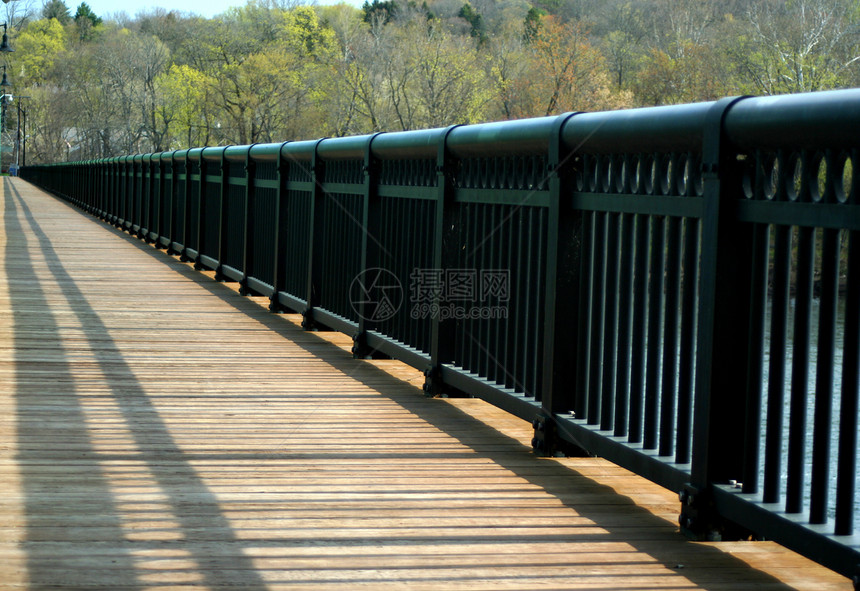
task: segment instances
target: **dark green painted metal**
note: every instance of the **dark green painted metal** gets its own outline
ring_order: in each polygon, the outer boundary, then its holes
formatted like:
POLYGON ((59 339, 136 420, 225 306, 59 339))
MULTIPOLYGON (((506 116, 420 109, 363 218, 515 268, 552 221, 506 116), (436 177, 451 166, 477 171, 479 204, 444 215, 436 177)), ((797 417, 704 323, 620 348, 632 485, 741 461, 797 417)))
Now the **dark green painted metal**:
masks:
MULTIPOLYGON (((846 306, 845 323, 843 337, 843 359, 840 407, 840 431, 839 435, 835 517, 835 535, 853 535, 856 518, 854 504, 856 489, 858 422, 858 398, 860 398, 860 306, 846 306)), ((848 275, 846 285, 846 302, 860 302, 860 233, 852 232, 848 238, 848 275)), ((855 200, 858 182, 855 177, 855 200)))
POLYGON ((786 226, 777 226, 774 230, 774 266, 772 296, 771 348, 770 355, 766 443, 763 500, 767 503, 779 502, 782 494, 780 481, 783 470, 783 416, 785 405, 786 352, 788 345, 787 336, 788 332, 790 299, 791 248, 791 235, 790 228, 786 226))
POLYGON ((591 153, 617 153, 620 148, 629 153, 650 153, 702 151, 706 119, 712 103, 695 104, 595 113, 584 113, 564 128, 563 141, 574 151, 591 153))
POLYGON ((787 462, 786 513, 800 513, 803 509, 803 492, 806 486, 805 469, 807 418, 807 394, 809 370, 814 267, 815 229, 802 227, 798 231, 796 296, 792 364, 792 378, 787 462))
POLYGON ((508 121, 458 127, 449 134, 447 144, 452 155, 458 158, 495 156, 509 154, 544 154, 548 151, 552 137, 553 128, 557 123, 557 117, 546 117, 544 118, 508 121))
MULTIPOLYGON (((435 214, 432 225, 433 237, 433 248, 432 261, 433 269, 443 269, 450 265, 456 248, 453 233, 454 227, 453 222, 452 205, 454 194, 452 172, 452 159, 448 145, 448 138, 458 126, 452 126, 432 136, 436 143, 434 147, 436 177, 435 196, 435 214)), ((437 314, 431 321, 430 336, 430 365, 424 368, 425 374, 424 392, 429 395, 443 394, 446 381, 442 373, 443 368, 454 363, 454 350, 455 326, 451 322, 443 323, 437 314)), ((434 294, 432 303, 438 305, 440 297, 434 294)), ((421 140, 427 139, 427 134, 423 134, 421 140)), ((384 142, 385 135, 379 141, 384 142)))
POLYGON ((846 147, 856 149, 857 141, 856 131, 860 125, 860 111, 857 107, 860 96, 860 89, 843 90, 800 94, 749 98, 730 110, 725 120, 724 127, 727 139, 740 149, 760 148, 835 149, 846 147))
POLYGON ((373 156, 379 160, 408 159, 432 159, 436 157, 439 144, 444 136, 448 134, 449 128, 425 130, 387 133, 380 136, 374 141, 373 150, 373 156))
POLYGON ((551 132, 548 155, 549 186, 546 269, 545 273, 544 356, 540 370, 542 374, 541 413, 533 420, 536 430, 533 445, 537 452, 549 455, 561 450, 555 448, 567 447, 567 451, 582 455, 585 450, 574 442, 553 437, 556 426, 555 415, 571 413, 575 405, 569 386, 577 377, 571 376, 568 360, 577 358, 576 341, 569 336, 578 332, 576 327, 578 303, 576 285, 580 255, 575 246, 582 222, 582 214, 567 206, 572 190, 573 169, 572 153, 561 141, 561 131, 574 113, 570 113, 557 118, 551 132))
POLYGON ((746 443, 742 479, 744 493, 759 493, 759 460, 761 423, 760 418, 763 387, 764 357, 764 342, 766 330, 767 291, 768 283, 768 257, 770 242, 770 228, 766 226, 755 226, 751 253, 753 275, 749 300, 749 315, 750 331, 748 341, 748 350, 749 370, 747 374, 745 421, 744 430, 746 443))
MULTIPOLYGON (((380 231, 380 201, 376 189, 378 185, 377 172, 372 152, 372 143, 379 133, 367 136, 359 136, 353 140, 363 140, 361 157, 363 162, 363 199, 361 215, 360 262, 359 269, 364 270, 380 267, 381 251, 384 247, 379 243, 380 231)), ((354 345, 352 351, 355 358, 364 358, 373 356, 373 350, 367 343, 367 332, 375 327, 375 323, 367 319, 372 316, 368 306, 369 301, 363 300, 358 303, 358 323, 357 332, 353 336, 354 345)), ((341 142, 338 154, 352 154, 346 148, 345 143, 341 142)), ((356 302, 350 302, 355 306, 356 302)))
POLYGON ((723 99, 709 108, 704 139, 703 159, 705 202, 702 244, 702 280, 700 300, 700 329, 697 350, 697 373, 691 482, 695 488, 704 491, 713 483, 727 483, 730 479, 739 480, 742 475, 739 465, 743 457, 743 439, 738 437, 725 438, 725 428, 736 421, 738 411, 745 407, 743 396, 748 367, 745 353, 737 356, 739 348, 733 337, 737 334, 748 334, 748 310, 740 300, 741 294, 749 294, 750 287, 741 281, 750 274, 743 267, 751 248, 748 234, 733 222, 728 204, 741 180, 724 134, 724 116, 740 99, 723 99))

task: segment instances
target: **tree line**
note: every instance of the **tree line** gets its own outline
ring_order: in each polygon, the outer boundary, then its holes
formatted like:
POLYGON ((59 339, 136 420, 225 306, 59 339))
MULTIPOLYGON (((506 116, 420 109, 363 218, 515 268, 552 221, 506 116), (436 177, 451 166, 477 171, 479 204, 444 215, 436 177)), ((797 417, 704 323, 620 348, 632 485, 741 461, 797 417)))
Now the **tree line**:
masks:
POLYGON ((775 94, 857 86, 860 81, 860 0, 432 0, 374 0, 357 9, 348 5, 314 6, 291 0, 256 0, 212 18, 158 9, 136 14, 95 15, 85 2, 72 10, 61 0, 50 0, 35 10, 22 1, 5 4, 9 38, 15 52, 3 54, 14 101, 4 100, 3 145, 12 145, 18 133, 16 102, 24 108, 28 163, 97 158, 208 145, 242 144, 424 128, 563 113, 701 101, 737 94, 775 94))

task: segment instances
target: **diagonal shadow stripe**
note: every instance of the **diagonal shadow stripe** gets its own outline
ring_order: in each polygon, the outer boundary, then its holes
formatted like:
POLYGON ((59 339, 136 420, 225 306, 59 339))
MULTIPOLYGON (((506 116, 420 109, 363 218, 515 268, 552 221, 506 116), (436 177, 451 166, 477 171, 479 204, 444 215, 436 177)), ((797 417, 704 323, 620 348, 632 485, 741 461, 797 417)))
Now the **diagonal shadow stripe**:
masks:
MULTIPOLYGON (((137 453, 132 456, 135 461, 149 464, 156 457, 170 456, 172 470, 149 469, 149 473, 156 483, 163 498, 170 507, 181 536, 178 545, 189 553, 203 575, 204 584, 213 588, 224 584, 214 571, 205 567, 210 561, 202 546, 196 543, 201 519, 207 523, 206 543, 242 544, 219 506, 218 500, 189 462, 117 345, 110 335, 110 331, 65 268, 52 243, 13 184, 4 178, 7 241, 12 245, 27 232, 35 238, 48 270, 81 327, 84 338, 91 348, 100 352, 95 357, 99 370, 111 385, 109 394, 135 444, 137 453), (192 495, 195 500, 193 516, 182 497, 192 495), (17 220, 21 214, 26 221, 26 228, 17 220)), ((17 268, 13 301, 25 316, 26 310, 41 309, 42 327, 47 334, 56 334, 59 325, 51 312, 32 259, 28 258, 17 268)), ((108 526, 108 538, 121 546, 128 545, 127 537, 120 527, 116 502, 106 478, 89 483, 99 494, 92 497, 74 497, 66 502, 79 503, 79 513, 105 516, 108 526)), ((36 545, 28 560, 31 583, 39 587, 61 584, 57 579, 79 571, 81 564, 58 565, 50 560, 50 547, 36 545)), ((73 389, 63 400, 65 430, 71 429, 80 440, 87 438, 86 420, 80 402, 73 389)), ((34 483, 24 487, 28 489, 27 513, 34 513, 46 503, 63 502, 65 495, 49 483, 34 483)), ((250 559, 237 551, 233 557, 235 570, 242 573, 241 588, 252 591, 267 589, 264 582, 250 559)), ((125 564, 110 566, 124 573, 124 585, 129 588, 142 588, 141 574, 127 553, 125 564)), ((51 458, 51 449, 62 451, 62 446, 53 446, 42 451, 26 452, 23 461, 63 464, 66 458, 51 458)), ((51 379, 67 379, 72 383, 69 360, 62 355, 62 359, 51 367, 51 379)), ((74 471, 77 463, 104 465, 91 446, 81 451, 81 460, 68 464, 68 471, 74 471)), ((21 448, 25 450, 32 448, 31 437, 44 438, 42 430, 35 428, 21 432, 21 448)), ((39 528, 34 524, 27 530, 30 541, 39 540, 39 528)), ((98 554, 98 541, 90 541, 93 553, 98 554)), ((7 265, 11 253, 7 246, 7 265)))
MULTIPOLYGON (((28 246, 20 219, 21 210, 15 203, 8 183, 4 182, 5 278, 11 303, 12 345, 14 353, 14 396, 17 444, 17 462, 24 492, 25 534, 21 542, 27 557, 27 572, 31 583, 43 585, 61 584, 75 579, 85 566, 55 552, 56 544, 43 533, 46 523, 38 518, 65 501, 56 492, 56 484, 44 480, 45 466, 60 465, 64 476, 83 470, 89 476, 88 488, 100 501, 98 505, 87 505, 90 511, 98 511, 103 538, 121 546, 124 538, 116 501, 111 494, 109 481, 101 470, 92 445, 88 443, 87 420, 77 398, 71 360, 58 336, 60 328, 36 269, 35 254, 28 246), (77 442, 80 457, 72 461, 56 458, 55 447, 42 447, 44 440, 73 440, 77 442), (64 385, 60 395, 45 395, 45 380, 64 385), (46 418, 44 409, 48 404, 53 414, 46 418)), ((135 578, 133 558, 127 552, 115 553, 113 567, 123 574, 121 582, 125 588, 134 590, 143 588, 135 578)))

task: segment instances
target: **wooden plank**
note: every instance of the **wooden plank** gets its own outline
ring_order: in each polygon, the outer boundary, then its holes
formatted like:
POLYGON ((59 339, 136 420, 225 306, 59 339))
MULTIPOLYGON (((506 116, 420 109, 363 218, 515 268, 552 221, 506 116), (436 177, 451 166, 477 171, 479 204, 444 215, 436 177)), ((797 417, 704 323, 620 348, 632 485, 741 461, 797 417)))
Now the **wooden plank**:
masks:
POLYGON ((421 393, 421 374, 395 361, 355 361, 349 355, 351 340, 342 334, 302 332, 298 316, 268 314, 265 300, 239 297, 235 285, 213 282, 211 271, 203 273, 40 192, 18 179, 4 179, 0 276, 0 588, 156 589, 595 589, 702 588, 715 589, 850 588, 848 581, 772 543, 692 543, 677 533, 675 495, 598 458, 540 459, 529 453, 530 425, 474 399, 427 399, 421 393))

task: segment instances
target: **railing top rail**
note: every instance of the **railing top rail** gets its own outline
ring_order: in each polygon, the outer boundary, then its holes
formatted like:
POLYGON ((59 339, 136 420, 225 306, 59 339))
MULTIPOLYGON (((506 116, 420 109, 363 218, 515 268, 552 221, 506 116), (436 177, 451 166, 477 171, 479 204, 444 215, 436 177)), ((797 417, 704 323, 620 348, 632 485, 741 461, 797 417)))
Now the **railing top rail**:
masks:
POLYGON ((860 101, 860 89, 844 90, 750 98, 740 102, 726 114, 725 131, 728 138, 735 145, 742 148, 777 148, 812 149, 853 147, 857 145, 860 128, 860 109, 856 108, 860 101))
POLYGON ((281 142, 279 143, 275 143, 255 144, 250 146, 248 154, 252 160, 260 162, 273 162, 278 160, 282 147, 288 142, 281 142))
POLYGON ((228 146, 223 151, 224 160, 225 159, 231 162, 245 162, 248 156, 248 154, 252 146, 250 145, 244 145, 242 146, 228 146))
POLYGON ((598 153, 639 152, 701 151, 706 117, 713 103, 697 103, 692 104, 643 108, 615 111, 579 114, 567 121, 562 131, 563 141, 570 150, 598 153))
POLYGON ((317 151, 319 156, 325 160, 363 159, 365 153, 367 149, 368 143, 375 135, 361 135, 359 136, 329 138, 322 140, 319 144, 317 151))
POLYGON ((378 135, 374 140, 371 148, 374 156, 381 159, 417 159, 436 158, 439 145, 445 135, 447 128, 434 128, 424 130, 393 132, 389 132, 378 135))
POLYGON ((281 150, 281 154, 286 160, 305 161, 311 161, 314 155, 317 145, 321 140, 306 140, 302 141, 292 142, 282 145, 281 150))
POLYGON ((557 116, 463 126, 453 129, 448 136, 448 148, 453 155, 459 157, 494 156, 522 154, 546 154, 548 150, 557 116))
POLYGON ((201 154, 201 158, 209 162, 220 162, 225 153, 230 147, 225 146, 220 147, 209 147, 203 148, 201 154))
POLYGON ((198 162, 202 159, 202 155, 204 148, 197 147, 199 148, 192 148, 186 151, 186 156, 188 160, 197 160, 198 162))

